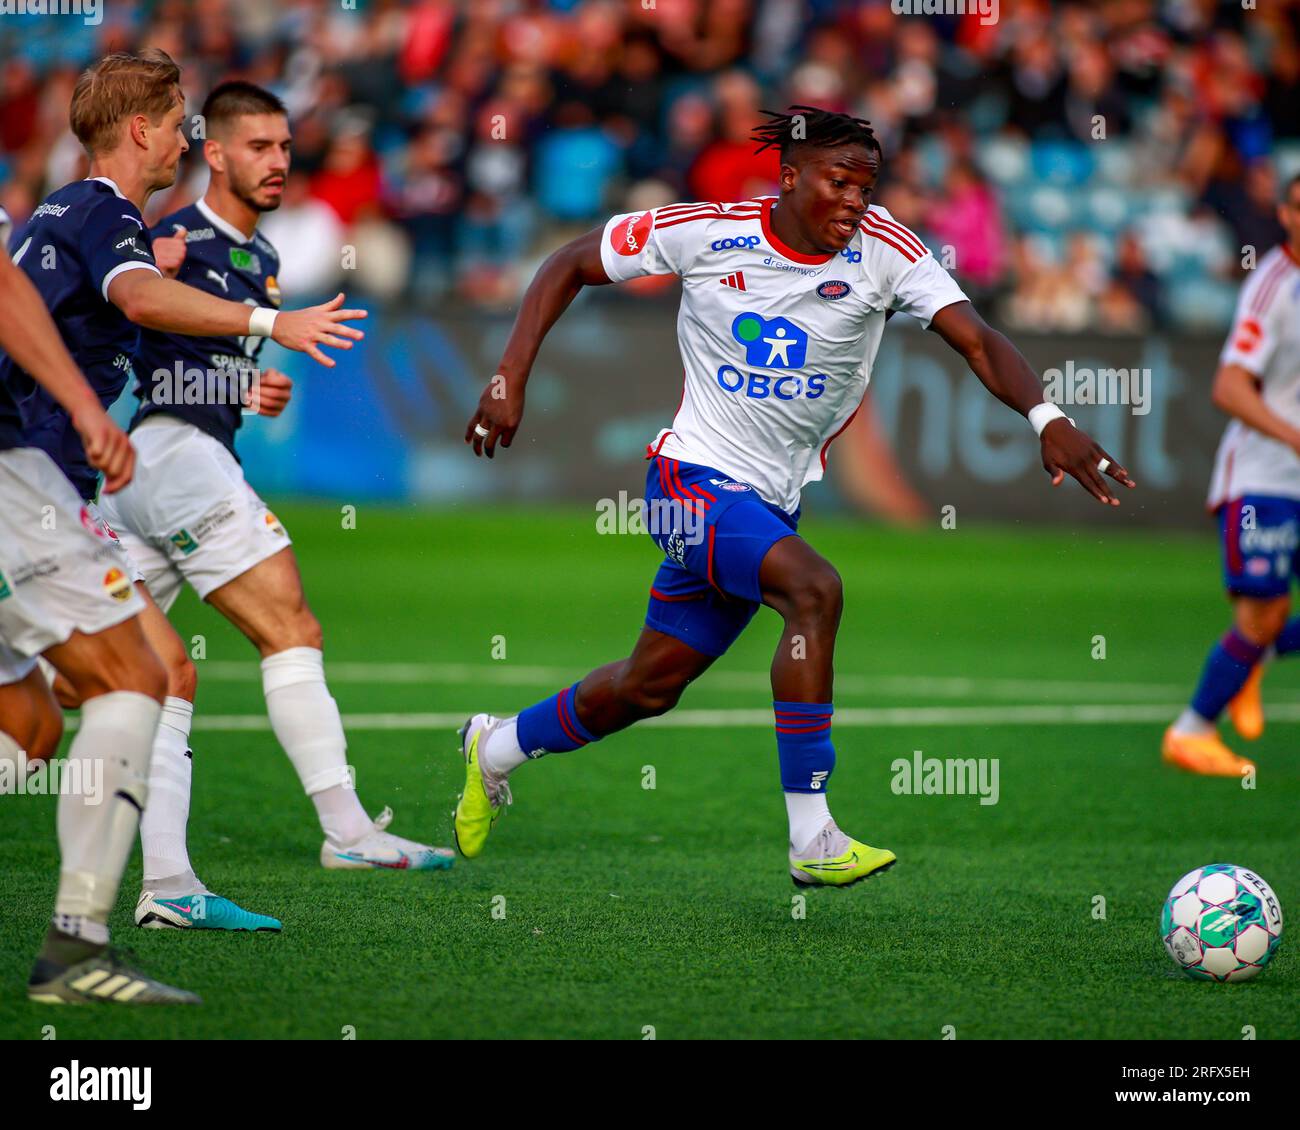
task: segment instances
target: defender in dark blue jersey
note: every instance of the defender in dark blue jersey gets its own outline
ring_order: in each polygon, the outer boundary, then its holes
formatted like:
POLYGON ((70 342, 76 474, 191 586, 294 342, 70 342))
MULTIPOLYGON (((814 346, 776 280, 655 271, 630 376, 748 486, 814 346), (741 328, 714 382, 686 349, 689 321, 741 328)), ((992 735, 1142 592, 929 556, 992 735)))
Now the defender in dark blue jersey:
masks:
MULTIPOLYGON (((109 948, 108 922, 146 797, 146 775, 167 678, 139 623, 144 602, 113 562, 119 551, 100 537, 77 493, 45 452, 28 445, 22 434, 18 401, 9 387, 0 382, 0 774, 14 787, 56 751, 64 729, 62 716, 36 660, 42 655, 83 701, 83 718, 57 779, 60 873, 53 917, 28 984, 29 999, 55 1003, 96 999, 119 1003, 197 1003, 198 997, 148 978, 109 948)), ((105 473, 107 490, 116 490, 131 478, 134 460, 129 440, 111 419, 69 354, 31 281, 4 256, 0 256, 0 360, 17 365, 65 411, 93 466, 105 473)), ((0 208, 0 227, 8 220, 0 208)))
MULTIPOLYGON (((132 487, 105 503, 106 517, 122 538, 159 606, 168 610, 185 582, 243 632, 262 656, 263 685, 271 724, 316 809, 324 835, 320 858, 326 868, 440 869, 451 865, 453 852, 395 837, 385 830, 390 813, 372 821, 359 801, 348 770, 344 729, 324 678, 321 628, 308 607, 287 532, 243 477, 234 443, 244 412, 276 415, 287 404, 290 382, 282 373, 257 368, 260 339, 227 335, 183 336, 146 331, 136 361, 138 408, 131 431, 140 459, 132 487)), ((247 82, 230 82, 215 88, 203 106, 210 184, 202 200, 165 218, 155 229, 153 248, 163 269, 194 288, 256 306, 279 304, 278 254, 255 229, 260 215, 279 206, 290 162, 290 133, 284 107, 274 96, 247 82)), ((185 844, 190 778, 184 735, 188 733, 192 665, 183 651, 174 654, 172 689, 164 711, 164 728, 173 727, 176 739, 155 751, 155 772, 169 782, 166 802, 150 808, 141 827, 145 858, 144 886, 136 912, 137 923, 183 927, 202 924, 184 909, 203 888, 192 867, 185 844)))
MULTIPOLYGON (((88 69, 79 80, 71 106, 72 126, 90 155, 90 178, 54 192, 13 237, 14 260, 44 298, 67 347, 86 373, 102 406, 110 405, 129 382, 141 327, 183 334, 271 337, 287 347, 306 352, 328 367, 333 364, 320 347, 350 348, 363 333, 345 323, 366 316, 364 311, 341 310, 342 295, 322 307, 286 312, 217 297, 163 276, 154 260, 141 212, 151 193, 174 183, 179 160, 188 147, 181 128, 185 113, 178 68, 163 52, 149 51, 136 55, 113 55, 88 69)), ((81 495, 81 521, 116 557, 106 586, 123 601, 136 598, 131 585, 142 578, 113 532, 96 511, 98 476, 64 407, 42 390, 13 358, 0 360, 0 382, 20 405, 24 443, 45 452, 81 495)), ((276 920, 252 914, 208 891, 199 891, 204 926, 235 929, 280 929, 276 920)), ((142 584, 138 588, 146 605, 140 617, 147 639, 172 674, 184 646, 142 584)), ((156 748, 175 740, 170 698, 157 731, 152 765, 164 764, 156 748)), ((68 705, 83 701, 74 686, 55 684, 68 705)), ((186 734, 194 688, 192 665, 184 705, 186 734)), ((165 792, 156 774, 149 780, 165 792)))

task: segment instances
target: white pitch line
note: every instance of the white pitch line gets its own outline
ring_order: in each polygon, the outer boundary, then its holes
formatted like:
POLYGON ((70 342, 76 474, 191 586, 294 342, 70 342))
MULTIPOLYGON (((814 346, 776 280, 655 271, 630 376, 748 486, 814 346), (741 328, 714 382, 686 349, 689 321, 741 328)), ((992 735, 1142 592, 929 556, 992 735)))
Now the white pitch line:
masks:
MULTIPOLYGON (((835 727, 876 728, 915 726, 1058 726, 1167 723, 1183 709, 1181 704, 1077 704, 1016 706, 840 708, 834 712, 835 727)), ((769 709, 680 709, 660 717, 647 720, 639 725, 656 728, 772 728, 772 715, 769 709)), ((465 722, 466 712, 449 713, 371 713, 342 715, 343 724, 346 730, 409 731, 453 730, 465 722)), ((206 715, 199 711, 194 717, 193 730, 215 732, 258 732, 271 730, 268 718, 261 714, 233 715, 206 715)), ((1285 704, 1269 708, 1268 719, 1274 722, 1300 722, 1300 704, 1285 704)))
MULTIPOLYGON (((1108 682, 929 676, 870 676, 840 673, 835 678, 836 693, 948 698, 1047 699, 1074 697, 1127 701, 1178 699, 1189 693, 1192 684, 1108 682)), ((327 663, 327 678, 339 683, 424 685, 545 687, 570 683, 582 673, 575 668, 490 664, 411 663, 340 661, 327 663)), ((255 663, 205 659, 198 663, 199 678, 225 682, 261 682, 260 667, 255 663)), ((771 689, 768 672, 715 671, 704 674, 702 684, 719 690, 764 691, 771 689)), ((1270 702, 1287 700, 1270 694, 1270 702)))

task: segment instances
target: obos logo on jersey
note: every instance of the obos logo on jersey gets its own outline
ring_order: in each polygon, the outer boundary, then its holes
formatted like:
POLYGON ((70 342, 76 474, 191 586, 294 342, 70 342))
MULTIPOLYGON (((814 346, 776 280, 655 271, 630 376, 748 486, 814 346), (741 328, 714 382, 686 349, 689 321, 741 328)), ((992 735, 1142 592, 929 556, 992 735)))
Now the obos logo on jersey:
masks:
POLYGON ((732 325, 732 333, 736 340, 746 347, 746 364, 774 368, 800 368, 805 364, 808 334, 794 323, 783 317, 769 319, 747 312, 737 316, 732 325))
MULTIPOLYGON (((731 330, 733 338, 745 347, 745 364, 763 369, 792 370, 802 369, 806 365, 809 336, 802 327, 785 317, 768 318, 753 312, 743 312, 732 321, 731 330)), ((790 375, 773 376, 767 373, 743 372, 731 365, 722 365, 717 372, 718 383, 726 392, 741 393, 750 399, 761 400, 771 397, 788 402, 799 398, 816 399, 825 392, 826 374, 813 374, 806 379, 790 375)))
POLYGON ((624 223, 612 229, 610 239, 612 248, 621 255, 632 256, 639 254, 644 248, 653 224, 652 214, 648 211, 636 216, 628 217, 624 223))

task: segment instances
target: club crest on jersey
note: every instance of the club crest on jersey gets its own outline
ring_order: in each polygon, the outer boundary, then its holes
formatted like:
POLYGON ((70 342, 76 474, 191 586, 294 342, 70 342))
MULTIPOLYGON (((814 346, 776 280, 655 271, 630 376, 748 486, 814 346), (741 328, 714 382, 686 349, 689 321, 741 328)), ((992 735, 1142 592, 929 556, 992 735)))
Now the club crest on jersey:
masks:
POLYGON ((624 223, 611 231, 610 239, 611 245, 618 254, 626 256, 635 256, 643 250, 653 225, 653 215, 648 211, 636 216, 628 217, 624 223))
POLYGON ((281 304, 282 298, 281 291, 276 276, 272 275, 267 277, 265 284, 265 288, 268 299, 278 308, 281 304))
POLYGON ((281 536, 285 536, 285 531, 283 526, 275 515, 268 510, 264 516, 264 523, 269 532, 281 536))
POLYGON ((819 285, 816 292, 821 299, 836 300, 846 297, 851 291, 850 284, 841 280, 829 280, 819 285))
POLYGON ((805 365, 808 339, 807 332, 785 317, 765 318, 753 312, 744 312, 734 319, 731 328, 732 335, 746 349, 745 364, 767 368, 798 369, 805 365))

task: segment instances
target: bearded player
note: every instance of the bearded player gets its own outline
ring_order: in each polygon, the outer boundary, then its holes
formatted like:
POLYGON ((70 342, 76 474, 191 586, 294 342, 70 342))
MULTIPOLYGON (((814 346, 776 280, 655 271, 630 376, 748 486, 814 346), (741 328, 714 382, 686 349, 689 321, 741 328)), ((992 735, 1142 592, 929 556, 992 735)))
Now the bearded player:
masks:
MULTIPOLYGON (((162 610, 169 610, 185 583, 245 634, 261 656, 263 690, 272 727, 314 806, 324 836, 319 861, 329 869, 434 870, 451 866, 454 853, 401 838, 387 831, 390 810, 372 820, 361 805, 347 766, 346 741, 339 711, 324 678, 321 627, 308 606, 288 533, 244 478, 234 444, 245 409, 276 416, 289 400, 289 379, 279 372, 255 369, 262 340, 221 334, 186 336, 153 330, 144 332, 136 361, 138 407, 130 428, 139 459, 132 485, 104 501, 103 509, 162 610), (188 372, 222 372, 229 378, 200 403, 178 393, 178 376, 188 372)), ((291 141, 285 106, 272 94, 248 82, 232 81, 215 87, 202 106, 210 184, 201 200, 164 218, 153 230, 152 248, 163 272, 201 291, 257 306, 279 305, 278 254, 256 228, 261 215, 278 207, 289 170, 291 141)), ((169 669, 169 691, 151 771, 152 800, 140 825, 145 867, 135 918, 139 926, 185 928, 212 926, 207 888, 195 873, 186 845, 193 763, 188 741, 194 692, 193 665, 183 651, 166 647, 170 632, 158 647, 169 669)))
POLYGON ((987 326, 917 237, 870 201, 883 161, 880 146, 866 121, 813 108, 794 107, 754 131, 760 149, 779 148, 781 195, 739 203, 684 203, 615 218, 551 255, 530 286, 499 366, 466 430, 477 456, 510 445, 521 422, 526 382, 543 338, 581 288, 650 275, 677 274, 684 285, 677 326, 686 378, 674 425, 648 445, 647 508, 665 516, 651 532, 666 556, 651 586, 644 629, 631 654, 507 719, 476 713, 461 731, 467 781, 453 818, 457 845, 465 856, 477 856, 509 795, 509 774, 530 759, 576 749, 675 706, 685 688, 725 652, 764 603, 785 622, 770 673, 780 774, 787 807, 790 875, 800 886, 847 886, 891 866, 896 856, 845 835, 828 811, 827 790, 836 759, 832 739, 832 656, 842 605, 841 581, 834 568, 797 534, 802 487, 822 477, 829 443, 848 425, 862 399, 886 319, 895 310, 909 313, 951 345, 994 396, 1027 417, 1041 439, 1043 465, 1055 486, 1069 473, 1102 504, 1119 505, 1102 475, 1132 487, 1128 473, 1044 398, 1036 374, 1008 339, 987 326))
POLYGON ((1191 702, 1165 733, 1161 753, 1166 763, 1203 775, 1238 777, 1254 763, 1234 753, 1220 738, 1216 723, 1226 708, 1237 732, 1249 741, 1259 737, 1264 727, 1259 684, 1268 658, 1300 653, 1300 617, 1290 618, 1290 586, 1300 564, 1300 325, 1300 175, 1287 183, 1277 213, 1287 239, 1262 257, 1241 290, 1231 332, 1221 354, 1212 390, 1214 404, 1232 417, 1219 445, 1207 503, 1218 518, 1223 548, 1224 582, 1232 607, 1232 625, 1209 652, 1191 702))

